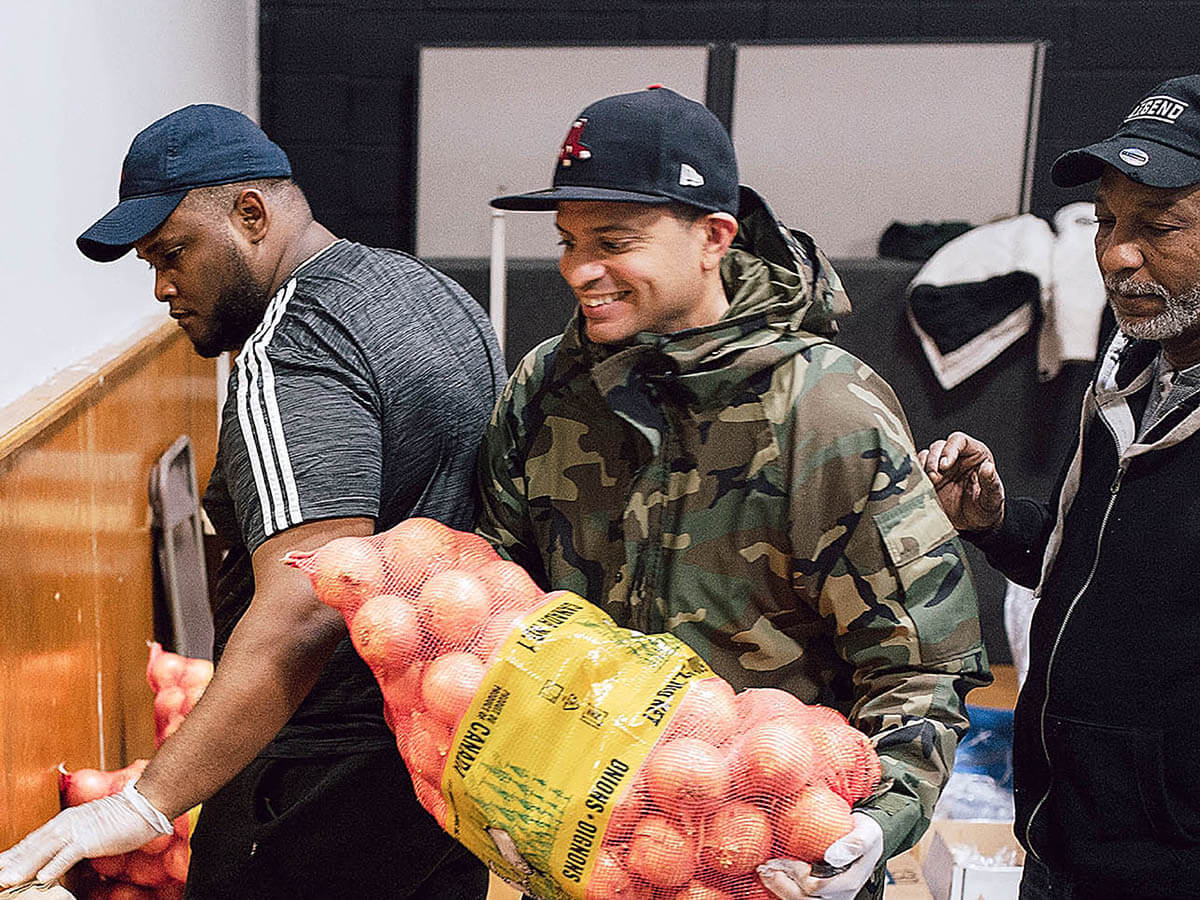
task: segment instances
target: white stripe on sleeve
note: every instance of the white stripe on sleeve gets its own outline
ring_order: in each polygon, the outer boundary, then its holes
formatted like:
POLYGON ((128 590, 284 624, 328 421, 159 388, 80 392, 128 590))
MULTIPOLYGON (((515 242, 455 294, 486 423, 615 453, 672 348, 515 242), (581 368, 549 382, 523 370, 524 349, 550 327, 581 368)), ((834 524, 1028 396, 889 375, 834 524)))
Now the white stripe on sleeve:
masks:
MULTIPOLYGON (((238 380, 237 393, 238 418, 254 478, 262 513, 263 531, 268 535, 287 528, 289 524, 281 488, 281 478, 264 415, 260 390, 268 395, 268 403, 278 418, 278 407, 275 401, 273 372, 265 356, 265 347, 295 288, 294 278, 277 293, 268 306, 263 321, 247 341, 237 359, 238 380), (265 369, 262 387, 260 389, 260 368, 265 369)), ((289 459, 283 477, 290 480, 289 499, 297 495, 289 459)), ((295 521, 299 521, 298 498, 294 507, 295 521)), ((277 437, 282 440, 281 428, 277 437)))

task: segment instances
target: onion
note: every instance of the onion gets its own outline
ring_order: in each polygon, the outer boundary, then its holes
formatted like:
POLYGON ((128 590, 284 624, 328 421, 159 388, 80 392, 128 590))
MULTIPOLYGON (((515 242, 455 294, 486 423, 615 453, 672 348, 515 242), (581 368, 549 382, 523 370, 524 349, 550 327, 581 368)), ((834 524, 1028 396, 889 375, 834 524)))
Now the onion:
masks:
POLYGON ((634 875, 652 884, 662 886, 676 886, 689 882, 695 872, 695 846, 691 838, 667 818, 660 816, 646 816, 636 827, 629 845, 627 863, 629 871, 634 875))
POLYGON ((343 537, 332 540, 308 556, 301 553, 291 553, 285 559, 295 564, 300 559, 299 565, 309 572, 315 593, 322 602, 341 611, 348 618, 352 617, 360 605, 368 598, 382 592, 384 571, 383 559, 378 550, 367 539, 356 537, 343 537))
POLYGON ((108 795, 113 792, 112 785, 112 774, 93 768, 80 768, 71 773, 60 769, 59 787, 64 805, 73 806, 108 795))
POLYGON ((201 658, 191 658, 186 660, 186 665, 183 673, 178 683, 186 691, 191 692, 197 688, 202 692, 213 677, 214 670, 213 663, 209 660, 201 658))
POLYGON ((134 883, 149 887, 154 887, 164 883, 168 880, 168 875, 164 867, 164 855, 155 855, 147 854, 140 850, 135 850, 130 853, 124 877, 134 883))
POLYGON ((773 688, 755 688, 742 691, 736 697, 736 706, 743 725, 752 726, 777 717, 799 718, 803 716, 808 708, 803 702, 788 692, 773 688))
POLYGON ((187 659, 181 655, 165 651, 158 642, 150 642, 150 652, 147 667, 147 679, 152 690, 157 693, 166 687, 178 684, 187 666, 187 659))
POLYGON ((825 763, 822 774, 825 780, 834 791, 852 804, 871 795, 881 776, 880 764, 874 747, 866 736, 848 724, 821 724, 810 726, 809 733, 815 747, 825 763))
POLYGON ((835 841, 851 831, 853 826, 849 804, 821 782, 807 788, 782 810, 776 823, 776 832, 782 851, 790 858, 813 862, 823 860, 826 849, 835 841))
POLYGON ((381 594, 368 599, 358 610, 350 621, 350 635, 356 651, 376 675, 405 669, 411 661, 422 639, 422 631, 415 608, 406 598, 391 594, 381 594))
POLYGON ((483 580, 490 596, 490 608, 494 611, 513 609, 527 611, 535 607, 542 593, 526 572, 518 564, 502 559, 480 565, 472 574, 483 580))
POLYGON ((795 793, 814 780, 818 761, 817 754, 804 726, 795 720, 778 718, 752 728, 738 741, 736 750, 738 783, 748 794, 769 798, 786 797, 795 793))
POLYGON ((722 875, 748 875, 769 858, 772 844, 772 833, 767 814, 755 804, 744 802, 733 802, 721 807, 709 818, 703 831, 701 861, 708 868, 722 875))
POLYGON ((424 673, 421 689, 422 700, 426 708, 437 719, 452 728, 456 727, 470 705, 483 679, 485 669, 478 657, 466 652, 450 652, 430 662, 424 673))
POLYGON ((494 613, 489 616, 484 626, 470 646, 473 652, 481 658, 491 663, 501 647, 525 612, 518 610, 507 610, 494 613))
POLYGON ((424 661, 418 661, 399 671, 384 672, 378 679, 386 705, 398 719, 406 719, 410 713, 421 705, 421 685, 424 671, 427 665, 424 661))
POLYGON ((177 838, 162 855, 162 861, 163 868, 168 876, 175 881, 186 882, 190 858, 189 845, 186 839, 181 840, 177 838))
POLYGON ((173 834, 162 834, 145 844, 139 849, 143 852, 152 855, 160 854, 165 851, 175 836, 173 834))
POLYGON ((466 572, 454 570, 432 575, 425 583, 420 592, 417 602, 421 609, 428 612, 429 630, 432 637, 451 647, 461 648, 485 623, 489 610, 489 596, 487 588, 480 579, 466 572))
POLYGON ((604 837, 606 842, 627 840, 638 822, 645 814, 648 802, 643 789, 634 783, 623 791, 612 808, 609 817, 604 837))
POLYGON ((467 532, 460 532, 455 535, 454 552, 456 563, 458 568, 469 571, 488 562, 500 559, 494 548, 486 539, 479 535, 467 532))
POLYGON ((709 810, 725 799, 731 785, 731 771, 728 759, 712 745, 695 738, 681 738, 658 744, 647 759, 643 769, 646 787, 650 798, 662 811, 683 816, 709 810))
POLYGON ((441 784, 442 775, 452 740, 452 736, 448 728, 430 715, 418 712, 411 715, 406 742, 408 750, 407 760, 413 772, 435 784, 441 784))
POLYGON ((675 737, 696 737, 718 747, 734 734, 738 727, 738 717, 733 689, 725 680, 714 677, 692 683, 683 697, 671 718, 663 740, 670 740, 675 737))
POLYGON ((425 579, 436 573, 453 568, 456 563, 456 532, 436 520, 415 516, 382 533, 381 550, 386 563, 390 586, 415 598, 425 579))
POLYGON ((587 885, 586 900, 605 900, 635 896, 636 892, 635 884, 615 853, 609 850, 602 850, 594 863, 587 885))
POLYGON ((186 691, 182 687, 176 686, 169 686, 159 690, 154 699, 154 716, 156 732, 162 730, 170 719, 177 715, 184 714, 187 697, 186 691))
POLYGON ((673 900, 733 900, 733 895, 699 881, 693 880, 678 893, 674 895, 673 900))
POLYGON ((129 853, 122 853, 118 855, 97 857, 90 859, 91 867, 100 875, 104 877, 113 878, 120 876, 125 870, 128 860, 129 853))

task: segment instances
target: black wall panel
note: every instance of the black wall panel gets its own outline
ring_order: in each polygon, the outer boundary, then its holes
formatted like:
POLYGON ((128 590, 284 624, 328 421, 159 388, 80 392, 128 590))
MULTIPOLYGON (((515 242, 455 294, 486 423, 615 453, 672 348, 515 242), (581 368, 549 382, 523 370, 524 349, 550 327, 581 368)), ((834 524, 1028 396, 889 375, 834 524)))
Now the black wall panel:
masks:
MULTIPOLYGON (((1059 153, 1109 134, 1148 88, 1170 76, 1200 71, 1200 0, 698 0, 272 0, 260 0, 261 118, 266 131, 287 150, 318 217, 338 234, 371 244, 411 250, 418 46, 430 43, 594 43, 1032 39, 1048 42, 1034 170, 1032 212, 1047 217, 1068 201, 1090 198, 1090 187, 1062 191, 1049 182, 1049 167, 1059 153)), ((1013 494, 1045 495, 1073 441, 1078 403, 1090 367, 1075 363, 1046 385, 1036 381, 1032 334, 1007 350, 1000 359, 948 393, 937 386, 903 317, 903 288, 915 267, 881 261, 842 261, 840 268, 857 310, 844 324, 841 343, 864 358, 891 382, 903 402, 919 447, 959 427, 992 442, 1013 494)), ((560 327, 574 306, 552 263, 513 261, 509 275, 509 362, 560 327)), ((1007 660, 1000 615, 1003 581, 972 551, 989 649, 995 659, 1007 660)), ((486 260, 443 262, 486 307, 486 260)), ((463 152, 487 153, 488 123, 480 122, 480 144, 463 152)))

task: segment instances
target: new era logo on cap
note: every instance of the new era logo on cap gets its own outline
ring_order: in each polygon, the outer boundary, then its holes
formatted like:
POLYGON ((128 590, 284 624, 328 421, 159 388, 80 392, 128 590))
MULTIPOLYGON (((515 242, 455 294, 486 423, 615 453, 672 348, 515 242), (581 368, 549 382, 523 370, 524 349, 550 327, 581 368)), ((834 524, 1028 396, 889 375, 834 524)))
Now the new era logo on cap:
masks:
POLYGON ((705 185, 704 177, 687 163, 681 163, 680 167, 679 184, 683 186, 696 187, 705 185))

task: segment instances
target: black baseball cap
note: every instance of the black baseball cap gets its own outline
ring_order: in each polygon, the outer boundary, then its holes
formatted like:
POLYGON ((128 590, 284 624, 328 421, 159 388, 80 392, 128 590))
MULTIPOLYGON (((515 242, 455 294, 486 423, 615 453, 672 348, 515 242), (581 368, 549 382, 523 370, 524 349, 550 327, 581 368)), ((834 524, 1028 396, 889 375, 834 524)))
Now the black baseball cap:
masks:
POLYGON ((1063 187, 1073 187, 1099 178, 1106 164, 1112 166, 1130 179, 1151 187, 1177 188, 1200 183, 1200 74, 1169 79, 1158 85, 1132 109, 1113 137, 1061 155, 1052 165, 1051 175, 1054 184, 1063 187))
POLYGON ((615 201, 654 204, 681 202, 706 210, 737 214, 739 193, 736 157, 730 136, 717 118, 705 106, 664 87, 654 86, 645 90, 607 97, 587 106, 574 121, 559 151, 551 188, 492 199, 491 206, 511 210, 552 210, 563 200, 615 201))
POLYGON ((135 137, 122 165, 118 204, 77 239, 77 247, 88 257, 101 263, 116 260, 167 219, 190 189, 269 177, 289 177, 292 173, 287 155, 252 121, 240 112, 218 105, 200 104, 184 107, 152 123, 135 137))

